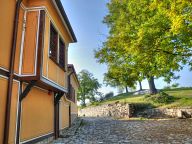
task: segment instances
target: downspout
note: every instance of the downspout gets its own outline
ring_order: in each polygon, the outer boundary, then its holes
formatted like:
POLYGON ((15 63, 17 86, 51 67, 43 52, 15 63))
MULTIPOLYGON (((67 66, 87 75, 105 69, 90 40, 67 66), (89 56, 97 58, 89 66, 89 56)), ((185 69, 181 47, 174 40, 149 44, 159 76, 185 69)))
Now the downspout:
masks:
POLYGON ((3 142, 4 144, 8 144, 9 135, 10 119, 11 104, 12 90, 13 85, 14 69, 15 57, 16 49, 16 45, 18 29, 18 25, 19 13, 20 7, 22 0, 19 0, 16 2, 15 15, 13 29, 12 45, 10 61, 9 74, 8 84, 7 95, 6 107, 5 120, 4 134, 4 138, 3 142))
POLYGON ((61 98, 64 94, 63 92, 58 92, 60 93, 54 93, 54 128, 55 126, 54 131, 55 135, 55 139, 59 138, 60 135, 59 130, 59 102, 61 98))
POLYGON ((69 105, 69 127, 71 127, 71 102, 69 105))
POLYGON ((58 128, 59 122, 59 117, 58 119, 59 115, 58 117, 59 110, 58 109, 59 105, 56 101, 56 97, 58 94, 59 93, 54 93, 54 136, 56 140, 59 136, 59 131, 58 133, 59 129, 59 126, 58 128))

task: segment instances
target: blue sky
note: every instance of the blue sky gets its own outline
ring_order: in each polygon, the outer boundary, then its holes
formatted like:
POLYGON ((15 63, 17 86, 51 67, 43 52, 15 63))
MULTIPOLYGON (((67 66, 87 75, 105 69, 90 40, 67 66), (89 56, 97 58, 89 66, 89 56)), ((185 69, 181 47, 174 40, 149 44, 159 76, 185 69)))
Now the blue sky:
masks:
MULTIPOLYGON (((78 74, 82 69, 86 69, 92 73, 99 81, 101 84, 103 81, 103 74, 107 71, 107 67, 105 65, 97 63, 95 58, 94 57, 94 49, 101 47, 103 41, 105 41, 106 36, 108 32, 106 25, 102 23, 103 18, 107 13, 107 11, 106 4, 108 0, 62 0, 63 5, 70 22, 77 38, 78 42, 74 44, 70 44, 69 49, 69 63, 73 63, 78 74)), ((184 70, 178 73, 181 77, 179 80, 172 82, 174 83, 178 83, 182 86, 192 86, 192 82, 191 78, 192 76, 192 72, 189 72, 187 67, 185 67, 184 70)), ((167 84, 160 79, 155 81, 157 89, 158 88, 162 88, 167 84)), ((100 90, 104 93, 106 93, 112 91, 116 92, 117 91, 113 88, 102 86, 104 87, 100 90)), ((141 83, 142 84, 144 88, 148 88, 148 84, 146 80, 141 83)))

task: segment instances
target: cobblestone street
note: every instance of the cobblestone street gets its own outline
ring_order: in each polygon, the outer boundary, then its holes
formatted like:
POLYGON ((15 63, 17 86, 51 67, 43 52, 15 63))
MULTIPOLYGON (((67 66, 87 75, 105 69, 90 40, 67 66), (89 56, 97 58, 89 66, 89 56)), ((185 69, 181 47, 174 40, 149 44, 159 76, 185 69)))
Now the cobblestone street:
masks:
POLYGON ((83 122, 81 127, 77 131, 75 135, 67 138, 63 138, 56 141, 55 144, 59 144, 63 143, 70 144, 170 144, 192 144, 192 119, 182 119, 160 120, 117 120, 101 118, 83 118, 83 122))

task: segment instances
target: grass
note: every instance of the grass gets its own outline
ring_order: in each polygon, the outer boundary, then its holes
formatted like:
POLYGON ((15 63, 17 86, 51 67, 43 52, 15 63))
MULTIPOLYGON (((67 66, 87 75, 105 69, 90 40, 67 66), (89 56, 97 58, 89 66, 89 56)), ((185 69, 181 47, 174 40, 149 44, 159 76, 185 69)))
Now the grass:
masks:
POLYGON ((152 101, 145 98, 144 95, 133 95, 133 93, 125 94, 121 94, 113 97, 109 99, 102 102, 97 102, 92 105, 93 106, 95 106, 103 104, 107 104, 114 103, 118 101, 121 103, 136 103, 150 105, 152 107, 172 108, 175 107, 192 107, 192 88, 183 89, 179 88, 181 89, 177 89, 165 90, 166 93, 175 98, 174 102, 167 104, 161 104, 152 102, 152 101))
POLYGON ((165 106, 163 107, 192 107, 192 89, 189 89, 185 90, 181 90, 177 91, 179 90, 172 91, 174 90, 169 91, 169 90, 165 92, 168 93, 170 95, 174 96, 176 98, 175 102, 172 103, 165 106))

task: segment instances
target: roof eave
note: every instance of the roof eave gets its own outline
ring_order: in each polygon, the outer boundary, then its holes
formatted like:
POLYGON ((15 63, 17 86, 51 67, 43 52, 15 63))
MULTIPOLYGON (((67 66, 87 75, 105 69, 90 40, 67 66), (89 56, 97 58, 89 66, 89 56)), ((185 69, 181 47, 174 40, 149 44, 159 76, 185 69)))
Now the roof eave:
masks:
POLYGON ((62 4, 60 0, 52 0, 53 3, 59 14, 61 18, 69 33, 74 43, 78 42, 77 41, 77 39, 71 25, 67 16, 64 9, 62 4))
POLYGON ((73 64, 68 64, 68 68, 71 68, 74 75, 77 81, 79 87, 80 87, 80 83, 75 69, 73 64))

